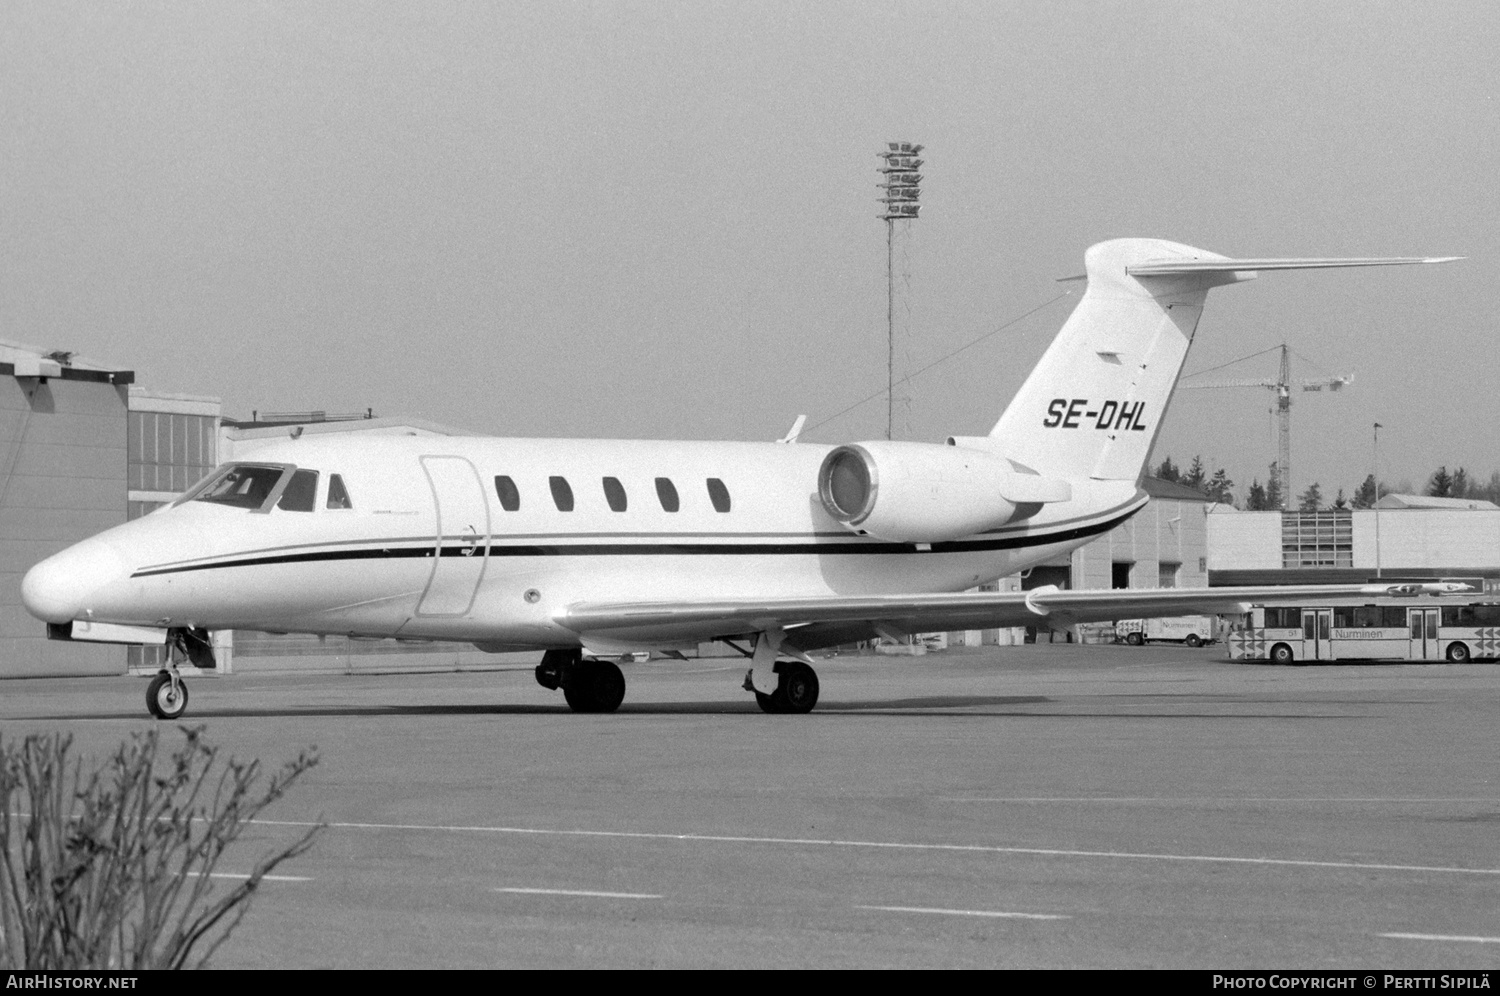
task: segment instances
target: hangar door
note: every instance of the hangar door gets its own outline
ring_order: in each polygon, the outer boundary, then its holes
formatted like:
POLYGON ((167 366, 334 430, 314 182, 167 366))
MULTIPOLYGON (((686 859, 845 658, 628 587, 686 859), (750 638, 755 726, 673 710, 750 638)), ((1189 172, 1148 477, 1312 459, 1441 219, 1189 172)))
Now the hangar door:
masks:
POLYGON ((420 460, 432 491, 437 522, 432 574, 416 612, 423 616, 462 616, 470 611, 487 564, 490 526, 487 495, 477 471, 466 458, 454 456, 422 456, 420 460))

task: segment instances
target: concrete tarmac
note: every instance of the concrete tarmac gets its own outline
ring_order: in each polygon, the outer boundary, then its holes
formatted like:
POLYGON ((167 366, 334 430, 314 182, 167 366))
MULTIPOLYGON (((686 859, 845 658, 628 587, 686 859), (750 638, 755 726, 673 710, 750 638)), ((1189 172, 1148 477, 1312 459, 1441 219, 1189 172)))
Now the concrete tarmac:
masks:
MULTIPOLYGON (((311 852, 278 868, 214 963, 218 967, 868 967, 1491 968, 1500 962, 1500 668, 1492 664, 1270 666, 1226 661, 1219 649, 1053 645, 949 652, 918 658, 836 657, 819 663, 823 700, 811 716, 766 716, 739 687, 746 665, 733 659, 627 664, 628 698, 617 715, 574 715, 525 670, 437 674, 249 675, 193 681, 187 717, 232 753, 274 765, 313 744, 323 759, 219 864, 230 873, 319 819, 329 823, 311 852)), ((152 726, 144 708, 145 680, 119 677, 0 680, 0 719, 6 739, 41 730, 68 730, 83 754, 103 755, 129 733, 152 726)))

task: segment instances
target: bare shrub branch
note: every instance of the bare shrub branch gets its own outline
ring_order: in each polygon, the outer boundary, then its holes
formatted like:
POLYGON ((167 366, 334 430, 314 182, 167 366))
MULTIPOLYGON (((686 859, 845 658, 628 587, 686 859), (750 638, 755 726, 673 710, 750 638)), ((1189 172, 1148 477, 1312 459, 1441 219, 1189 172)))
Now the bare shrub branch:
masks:
POLYGON ((218 896, 213 872, 219 859, 257 814, 284 794, 319 758, 307 749, 262 782, 259 761, 219 760, 220 749, 204 742, 202 727, 182 729, 185 742, 160 764, 158 731, 132 735, 100 766, 85 773, 81 762, 69 758, 71 735, 31 735, 19 743, 0 740, 0 968, 49 969, 145 969, 203 967, 241 921, 263 878, 283 861, 306 852, 324 825, 315 825, 293 843, 259 858, 246 878, 218 896))

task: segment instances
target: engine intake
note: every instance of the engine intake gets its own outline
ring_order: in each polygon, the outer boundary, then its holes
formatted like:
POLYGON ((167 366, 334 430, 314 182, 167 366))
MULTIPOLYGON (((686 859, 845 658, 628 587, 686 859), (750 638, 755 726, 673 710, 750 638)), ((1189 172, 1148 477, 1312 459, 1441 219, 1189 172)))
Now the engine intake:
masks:
POLYGON ((942 542, 974 534, 1035 513, 1042 502, 1066 500, 1071 494, 1066 483, 1017 472, 1011 462, 994 454, 964 447, 905 442, 880 441, 840 446, 829 453, 820 467, 818 482, 821 502, 830 516, 850 530, 896 542, 942 542))

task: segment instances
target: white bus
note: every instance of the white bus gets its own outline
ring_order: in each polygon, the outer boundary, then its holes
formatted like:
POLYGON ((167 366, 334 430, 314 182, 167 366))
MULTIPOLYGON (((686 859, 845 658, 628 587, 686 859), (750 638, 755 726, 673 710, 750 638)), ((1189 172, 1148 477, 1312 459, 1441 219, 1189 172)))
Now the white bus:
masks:
POLYGON ((1264 660, 1287 664, 1327 660, 1379 659, 1464 662, 1500 656, 1500 597, 1482 601, 1472 596, 1445 596, 1355 598, 1312 606, 1254 606, 1246 625, 1231 632, 1226 640, 1231 659, 1264 660))
POLYGON ((1136 647, 1158 641, 1180 642, 1193 649, 1214 641, 1215 626, 1213 617, 1201 616, 1184 616, 1143 619, 1120 620, 1115 623, 1116 639, 1136 647))

